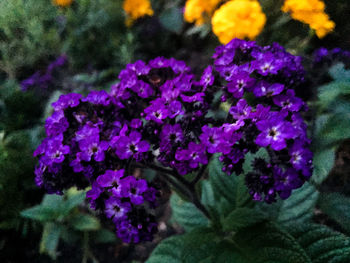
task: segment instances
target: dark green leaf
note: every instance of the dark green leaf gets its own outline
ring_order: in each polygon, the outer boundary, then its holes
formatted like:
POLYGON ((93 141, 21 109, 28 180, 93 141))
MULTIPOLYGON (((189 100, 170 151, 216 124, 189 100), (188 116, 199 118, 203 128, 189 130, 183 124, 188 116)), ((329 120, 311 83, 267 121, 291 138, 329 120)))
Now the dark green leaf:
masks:
POLYGON ((280 263, 312 263, 302 248, 293 237, 283 230, 279 228, 274 224, 270 223, 261 223, 238 231, 234 238, 235 242, 249 259, 249 262, 254 263, 279 262, 280 263))
POLYGON ((329 149, 325 149, 321 151, 318 151, 314 152, 314 157, 313 161, 314 169, 312 179, 313 182, 319 185, 320 184, 325 180, 332 169, 334 165, 335 159, 335 150, 331 148, 329 149))
POLYGON ((322 194, 319 200, 318 204, 321 210, 325 213, 332 219, 342 226, 342 227, 346 232, 350 234, 350 198, 344 196, 338 193, 328 193, 326 194, 322 194))
POLYGON ((181 199, 178 195, 174 193, 170 198, 170 202, 172 210, 172 220, 176 222, 182 226, 186 231, 189 231, 197 227, 204 226, 208 226, 209 222, 207 218, 196 208, 194 204, 185 201, 181 199))
POLYGON ((218 241, 218 237, 213 231, 212 229, 203 227, 204 228, 198 228, 194 230, 183 235, 170 237, 159 244, 153 252, 147 262, 148 263, 156 263, 161 262, 182 263, 201 262, 205 260, 212 255, 218 241))
POLYGON ((116 242, 117 238, 115 233, 106 229, 101 229, 93 233, 93 239, 92 237, 93 242, 98 243, 111 243, 116 242))
POLYGON ((285 225, 291 224, 302 223, 308 220, 312 217, 313 211, 317 201, 319 193, 313 185, 307 182, 302 186, 302 187, 293 191, 291 196, 286 200, 282 202, 279 209, 279 213, 277 219, 278 222, 285 225))
POLYGON ((222 220, 222 224, 224 232, 225 231, 238 231, 239 229, 253 225, 266 219, 266 216, 262 213, 253 209, 247 208, 238 208, 233 211, 226 217, 222 220))
POLYGON ((294 225, 289 228, 289 232, 294 236, 302 247, 303 247, 307 254, 311 259, 313 263, 346 263, 350 262, 350 239, 344 235, 338 232, 332 230, 325 226, 313 224, 305 224, 301 225, 294 225))
POLYGON ((214 156, 211 161, 209 165, 209 180, 212 186, 214 193, 215 199, 219 202, 222 197, 228 201, 226 204, 226 210, 232 211, 235 207, 253 206, 252 200, 244 183, 244 176, 228 175, 222 171, 222 165, 217 156, 214 156), (231 209, 227 208, 227 204, 231 204, 231 209))

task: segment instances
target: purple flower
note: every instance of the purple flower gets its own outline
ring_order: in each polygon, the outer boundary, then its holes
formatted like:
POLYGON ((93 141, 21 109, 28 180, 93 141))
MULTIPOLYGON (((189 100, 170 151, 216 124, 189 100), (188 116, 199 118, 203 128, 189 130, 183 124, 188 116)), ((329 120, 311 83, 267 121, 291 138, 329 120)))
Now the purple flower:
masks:
MULTIPOLYGON (((53 164, 54 163, 62 163, 65 158, 66 154, 70 153, 70 147, 62 144, 63 137, 62 136, 58 136, 49 139, 39 149, 44 155, 41 157, 41 161, 46 165, 49 166, 53 164)), ((36 152, 37 155, 40 152, 36 152)))
POLYGON ((154 90, 153 89, 149 84, 139 80, 136 84, 131 87, 131 91, 132 90, 138 94, 141 98, 147 98, 153 95, 154 94, 154 90))
POLYGON ((141 136, 140 132, 132 131, 129 136, 122 136, 118 139, 116 147, 116 153, 119 157, 121 159, 127 159, 131 157, 136 158, 134 159, 139 159, 139 153, 143 153, 148 151, 150 147, 149 143, 147 141, 143 141, 141 140, 141 136))
POLYGON ((108 106, 110 103, 110 99, 111 99, 109 95, 106 91, 102 90, 103 91, 91 91, 85 98, 81 99, 84 102, 89 102, 93 104, 99 104, 104 106, 108 106))
POLYGON ((241 99, 237 102, 236 106, 232 106, 229 111, 229 112, 233 117, 233 118, 237 120, 242 119, 246 119, 250 118, 250 116, 252 109, 248 104, 245 99, 241 99))
POLYGON ((203 103, 203 97, 206 95, 202 92, 198 93, 197 93, 191 96, 187 96, 182 94, 181 97, 181 99, 185 102, 191 103, 194 102, 198 102, 203 103))
POLYGON ((277 105, 292 112, 299 111, 303 105, 303 101, 300 98, 296 97, 295 98, 295 94, 294 90, 287 90, 286 95, 279 95, 273 98, 273 102, 277 105))
POLYGON ((52 115, 46 119, 45 126, 46 134, 49 136, 55 136, 62 133, 67 130, 67 129, 69 126, 69 124, 67 120, 64 115, 64 112, 60 110, 61 111, 54 111, 52 115))
POLYGON ((283 149, 287 146, 286 143, 286 139, 290 139, 295 137, 297 135, 295 130, 290 122, 284 121, 284 116, 278 113, 274 114, 271 114, 270 119, 258 121, 256 124, 257 127, 261 132, 257 137, 255 141, 259 146, 266 147, 270 145, 272 149, 278 151, 283 149))
POLYGON ((119 222, 118 222, 116 226, 117 230, 117 236, 125 242, 128 243, 135 242, 133 243, 138 243, 140 240, 139 232, 137 228, 132 225, 129 221, 123 220, 119 222))
POLYGON ((254 88, 253 92, 256 97, 268 96, 268 97, 277 95, 281 93, 284 89, 284 85, 282 84, 277 83, 271 84, 265 81, 260 81, 254 88))
POLYGON ((207 87, 213 85, 214 81, 213 68, 212 66, 208 66, 204 71, 199 84, 203 86, 203 90, 206 90, 207 87))
POLYGON ((283 173, 280 168, 275 167, 274 170, 274 177, 275 183, 274 187, 278 192, 280 196, 283 200, 288 198, 291 194, 292 190, 298 188, 302 186, 303 182, 299 177, 298 173, 292 168, 290 168, 283 173))
POLYGON ((188 149, 177 150, 175 157, 177 161, 188 161, 189 163, 189 167, 193 169, 197 168, 199 164, 207 164, 208 160, 205 152, 206 148, 205 146, 201 144, 197 144, 193 142, 189 142, 188 149))
POLYGON ((111 170, 106 170, 106 172, 102 175, 99 176, 96 181, 99 185, 100 186, 104 188, 108 188, 112 187, 113 189, 113 193, 115 194, 120 192, 121 188, 120 186, 121 184, 120 182, 122 177, 124 176, 124 169, 122 169, 117 171, 111 170))
POLYGON ((80 100, 82 96, 81 94, 73 93, 69 93, 71 94, 61 95, 59 98, 56 102, 52 103, 52 107, 53 107, 55 111, 60 111, 65 109, 69 107, 73 108, 74 107, 78 106, 80 102, 80 100))
POLYGON ((85 161, 90 161, 92 157, 93 157, 95 161, 100 162, 104 160, 105 158, 105 152, 109 147, 109 146, 108 142, 104 141, 99 141, 99 137, 100 136, 96 135, 94 136, 88 137, 80 141, 79 140, 79 145, 81 152, 81 159, 85 161))
POLYGON ((202 143, 207 147, 207 151, 210 153, 216 153, 221 152, 225 154, 229 153, 231 149, 232 144, 229 143, 229 139, 228 141, 226 137, 225 139, 225 134, 222 129, 218 128, 211 128, 208 126, 203 126, 202 128, 202 132, 203 132, 199 137, 202 143))
POLYGON ((167 118, 169 114, 168 110, 165 106, 163 101, 160 99, 159 99, 152 102, 151 106, 147 107, 144 111, 146 114, 145 120, 152 120, 156 122, 157 123, 163 123, 163 120, 167 118))
POLYGON ((136 205, 141 205, 144 201, 143 193, 147 191, 148 187, 147 183, 145 180, 141 179, 136 180, 134 176, 129 176, 121 180, 122 188, 121 196, 130 198, 131 202, 136 205))
POLYGON ((283 65, 282 61, 276 58, 272 53, 268 52, 267 53, 253 52, 252 56, 255 56, 256 60, 252 62, 252 69, 254 69, 260 74, 263 76, 266 76, 270 74, 275 75, 276 75, 283 65))
POLYGON ((289 156, 291 157, 290 161, 293 166, 297 171, 301 170, 304 176, 309 177, 311 176, 311 168, 310 170, 312 163, 312 152, 306 148, 305 147, 305 142, 301 141, 302 140, 297 140, 290 149, 289 152, 289 156))
POLYGON ((131 210, 131 206, 130 203, 126 202, 122 202, 121 199, 113 196, 111 197, 105 201, 105 213, 108 218, 112 218, 113 220, 114 221, 119 220, 126 217, 128 212, 131 210))
POLYGON ((227 85, 228 91, 232 94, 234 98, 242 98, 243 95, 245 90, 249 91, 252 86, 253 86, 255 81, 254 79, 250 77, 249 73, 248 73, 244 71, 236 71, 238 72, 232 74, 230 77, 229 82, 227 85))
POLYGON ((162 151, 166 151, 170 149, 173 145, 182 141, 184 137, 182 129, 180 125, 178 124, 172 125, 168 124, 164 125, 164 126, 160 135, 160 148, 162 151))

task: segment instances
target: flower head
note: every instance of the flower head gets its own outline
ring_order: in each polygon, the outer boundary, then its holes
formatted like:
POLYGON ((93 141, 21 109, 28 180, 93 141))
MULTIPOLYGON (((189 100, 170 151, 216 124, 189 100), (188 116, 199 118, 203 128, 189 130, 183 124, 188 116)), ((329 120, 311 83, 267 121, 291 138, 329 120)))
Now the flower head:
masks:
POLYGON ((257 0, 231 0, 221 6, 218 10, 216 10, 212 18, 212 26, 214 34, 218 37, 221 43, 226 44, 235 38, 239 38, 243 39, 245 38, 254 39, 262 30, 264 26, 266 21, 266 17, 262 10, 260 5, 257 0))
POLYGON ((154 13, 151 4, 149 0, 124 0, 123 4, 123 8, 126 13, 128 17, 126 21, 126 25, 131 25, 133 22, 139 18, 146 16, 152 16, 154 13))
POLYGON ((293 18, 307 24, 309 24, 310 28, 314 29, 318 37, 322 38, 328 34, 328 33, 332 32, 335 26, 334 22, 330 20, 329 16, 325 12, 325 4, 320 0, 286 0, 282 8, 282 12, 289 12, 292 17, 293 18))

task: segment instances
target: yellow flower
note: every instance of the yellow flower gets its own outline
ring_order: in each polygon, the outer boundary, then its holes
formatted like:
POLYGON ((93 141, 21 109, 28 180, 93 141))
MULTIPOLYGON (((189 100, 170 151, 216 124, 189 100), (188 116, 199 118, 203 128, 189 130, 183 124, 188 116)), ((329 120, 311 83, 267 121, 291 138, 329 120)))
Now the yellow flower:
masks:
POLYGON ((322 38, 329 33, 333 31, 335 24, 329 17, 325 12, 325 5, 323 1, 317 0, 286 0, 282 8, 282 12, 289 12, 292 18, 300 21, 307 24, 314 30, 315 30, 316 34, 319 38, 322 38))
POLYGON ((262 10, 261 6, 257 0, 231 0, 220 7, 214 14, 212 18, 212 29, 214 33, 219 39, 220 43, 226 44, 234 38, 239 38, 243 39, 245 38, 254 39, 262 30, 266 22, 266 17, 262 10))
POLYGON ((73 0, 53 0, 53 3, 58 6, 64 7, 69 6, 72 4, 73 0))
POLYGON ((152 16, 154 13, 151 4, 149 0, 124 0, 123 7, 123 8, 126 13, 128 17, 125 23, 129 26, 136 20, 147 15, 152 16))
POLYGON ((212 14, 216 7, 222 0, 187 0, 185 5, 184 20, 190 23, 194 23, 198 26, 203 24, 207 18, 211 17, 212 14))

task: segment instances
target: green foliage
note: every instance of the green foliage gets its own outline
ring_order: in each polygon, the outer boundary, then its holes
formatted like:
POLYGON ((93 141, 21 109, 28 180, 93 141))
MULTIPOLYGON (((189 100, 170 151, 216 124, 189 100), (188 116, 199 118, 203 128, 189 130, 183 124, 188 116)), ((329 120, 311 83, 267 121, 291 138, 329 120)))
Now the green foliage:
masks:
POLYGON ((210 223, 209 222, 207 218, 196 208, 194 204, 185 201, 181 199, 178 195, 174 193, 171 197, 170 202, 172 209, 172 220, 177 223, 181 225, 186 231, 189 231, 197 227, 206 226, 210 223))
POLYGON ((219 201, 223 199, 228 202, 222 201, 223 206, 229 204, 230 208, 226 207, 225 209, 233 210, 235 208, 246 206, 251 206, 252 200, 244 183, 244 176, 228 175, 222 171, 222 164, 218 160, 217 156, 214 156, 211 161, 209 165, 209 181, 212 186, 214 194, 216 200, 219 201))
POLYGON ((291 196, 286 200, 282 202, 280 206, 278 211, 278 215, 276 219, 278 223, 285 225, 289 225, 299 223, 303 223, 310 220, 313 214, 313 211, 317 201, 319 194, 313 185, 309 183, 305 183, 302 187, 293 191, 291 196))
POLYGON ((313 224, 309 225, 298 225, 292 226, 288 231, 296 238, 298 242, 304 249, 312 261, 312 263, 346 263, 350 261, 350 239, 344 235, 340 233, 333 231, 325 226, 313 224))
POLYGON ((29 68, 41 60, 47 61, 50 56, 55 56, 59 53, 60 45, 60 39, 57 25, 55 20, 57 15, 56 9, 49 1, 43 0, 13 0, 9 1, 0 1, 0 70, 6 73, 13 78, 20 74, 21 69, 29 68))
POLYGON ((321 184, 326 179, 334 164, 335 158, 335 152, 339 145, 345 140, 350 138, 350 134, 349 130, 350 124, 350 103, 349 99, 350 91, 350 70, 345 70, 343 64, 337 64, 330 69, 329 74, 335 80, 318 88, 318 99, 316 103, 318 111, 318 115, 315 121, 315 128, 313 132, 314 164, 315 167, 312 179, 316 184, 321 184))
POLYGON ((229 215, 222 220, 223 231, 237 231, 241 229, 257 223, 263 221, 266 217, 266 215, 253 209, 247 208, 238 208, 234 210, 229 214, 229 215))
MULTIPOLYGON (((75 68, 83 68, 89 65, 99 68, 103 67, 104 69, 114 65, 118 66, 119 62, 117 61, 120 56, 120 47, 125 39, 126 29, 124 23, 124 19, 123 10, 121 6, 122 1, 104 0, 76 0, 74 6, 65 11, 66 21, 62 28, 64 35, 63 51, 67 52, 73 63, 75 68)), ((121 62, 123 66, 125 61, 121 62)))
POLYGON ((64 196, 52 195, 45 195, 41 203, 41 204, 25 210, 20 213, 23 217, 38 221, 43 224, 43 231, 40 246, 40 252, 45 253, 54 259, 56 258, 59 241, 61 239, 69 243, 74 243, 80 240, 86 240, 88 233, 92 233, 91 235, 96 238, 95 243, 112 242, 116 240, 115 235, 106 229, 102 229, 99 221, 96 217, 78 210, 78 206, 82 205, 85 199, 86 191, 78 191, 72 188, 64 196))
POLYGON ((163 27, 170 31, 177 33, 180 33, 183 27, 184 22, 183 21, 183 17, 182 10, 179 8, 175 7, 164 10, 162 13, 159 17, 159 19, 163 27))
POLYGON ((318 202, 319 208, 325 213, 333 220, 337 222, 349 235, 350 233, 350 198, 346 197, 345 196, 338 193, 325 193, 320 196, 320 198, 318 202))

